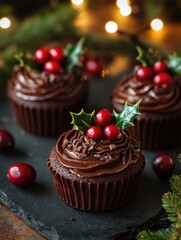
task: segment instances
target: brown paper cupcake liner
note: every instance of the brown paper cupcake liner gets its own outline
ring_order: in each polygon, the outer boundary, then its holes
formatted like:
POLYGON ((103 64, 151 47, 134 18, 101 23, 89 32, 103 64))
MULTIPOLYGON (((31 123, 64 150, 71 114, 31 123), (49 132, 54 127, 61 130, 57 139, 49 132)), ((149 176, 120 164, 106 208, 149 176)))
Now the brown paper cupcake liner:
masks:
POLYGON ((146 114, 142 116, 135 119, 135 135, 137 136, 141 143, 142 149, 155 150, 169 149, 170 148, 178 145, 181 139, 181 113, 177 113, 179 114, 170 114, 170 116, 157 116, 155 113, 155 116, 149 116, 149 114, 146 115, 146 114))
POLYGON ((122 207, 128 203, 130 199, 134 196, 138 189, 141 177, 143 171, 144 165, 133 175, 118 181, 99 183, 100 182, 95 183, 91 182, 73 180, 62 176, 55 171, 51 165, 48 159, 48 166, 52 174, 54 183, 59 196, 65 203, 73 207, 81 210, 90 211, 106 211, 116 209, 122 207))
POLYGON ((73 104, 64 104, 60 102, 59 104, 55 104, 52 102, 46 104, 36 103, 30 103, 32 104, 21 102, 22 103, 17 102, 13 99, 10 99, 10 101, 12 108, 16 121, 24 130, 33 134, 44 136, 55 136, 59 135, 64 131, 68 130, 72 127, 70 123, 71 121, 71 117, 69 111, 74 111, 76 112, 81 110, 81 108, 85 108, 86 98, 88 97, 85 97, 80 101, 76 103, 74 101, 73 104))

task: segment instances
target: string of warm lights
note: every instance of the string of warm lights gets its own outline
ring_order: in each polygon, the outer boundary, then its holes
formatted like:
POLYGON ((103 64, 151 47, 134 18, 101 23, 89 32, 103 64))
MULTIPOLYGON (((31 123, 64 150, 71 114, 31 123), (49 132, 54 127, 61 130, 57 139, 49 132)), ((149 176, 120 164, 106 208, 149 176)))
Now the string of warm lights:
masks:
MULTIPOLYGON (((116 3, 117 6, 120 10, 120 14, 125 17, 130 15, 132 12, 132 8, 129 0, 117 0, 116 3)), ((118 28, 118 24, 117 23, 113 21, 110 21, 105 24, 105 29, 107 32, 112 34, 113 33, 117 32, 118 28)), ((164 25, 161 19, 153 19, 150 24, 151 29, 155 31, 160 31, 163 27, 164 25)))
MULTIPOLYGON (((129 16, 132 12, 132 8, 129 0, 117 0, 116 3, 117 6, 120 10, 120 14, 125 17, 129 16)), ((112 21, 108 21, 105 25, 105 30, 109 33, 113 33, 117 32, 118 28, 118 24, 116 22, 112 21)), ((163 27, 164 25, 161 19, 153 19, 150 24, 150 27, 155 31, 160 31, 163 27)), ((0 19, 0 28, 4 29, 8 29, 11 25, 11 21, 8 17, 4 17, 0 19)), ((71 3, 77 6, 79 6, 83 4, 84 2, 84 0, 71 0, 71 3)))

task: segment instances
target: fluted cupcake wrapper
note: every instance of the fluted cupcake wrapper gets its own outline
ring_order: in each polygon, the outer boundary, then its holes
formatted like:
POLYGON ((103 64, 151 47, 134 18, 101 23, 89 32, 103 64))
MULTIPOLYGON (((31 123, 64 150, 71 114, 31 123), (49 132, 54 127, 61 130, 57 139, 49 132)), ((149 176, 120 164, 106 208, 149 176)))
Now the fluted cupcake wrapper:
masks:
POLYGON ((51 166, 51 165, 48 159, 48 166, 52 174, 54 183, 57 191, 60 197, 64 202, 73 207, 81 210, 90 211, 105 211, 119 208, 127 204, 132 197, 136 192, 138 188, 140 181, 144 165, 142 167, 139 171, 132 176, 127 178, 123 178, 122 180, 118 181, 99 183, 98 181, 97 183, 81 181, 72 180, 59 175, 51 166))
POLYGON ((142 117, 142 116, 135 119, 135 135, 137 136, 141 143, 142 148, 144 149, 155 150, 168 149, 170 148, 178 145, 181 139, 181 113, 177 113, 179 114, 170 114, 170 116, 154 116, 154 117, 148 114, 142 117))
POLYGON ((24 130, 33 134, 44 136, 55 136, 59 135, 64 131, 68 130, 72 127, 70 123, 71 121, 71 117, 69 111, 80 111, 82 107, 85 107, 86 103, 86 97, 83 98, 81 102, 79 101, 75 106, 74 102, 70 104, 64 104, 60 102, 59 104, 55 104, 52 102, 45 104, 37 103, 21 103, 17 102, 12 99, 10 100, 14 115, 16 119, 16 121, 24 130))

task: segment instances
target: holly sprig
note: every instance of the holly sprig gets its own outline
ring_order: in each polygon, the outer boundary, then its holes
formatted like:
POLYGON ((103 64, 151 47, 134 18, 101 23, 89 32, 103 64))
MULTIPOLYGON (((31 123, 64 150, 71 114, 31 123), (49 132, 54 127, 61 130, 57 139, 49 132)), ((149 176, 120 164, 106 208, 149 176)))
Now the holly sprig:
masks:
MULTIPOLYGON (((125 128, 132 126, 134 126, 133 121, 136 116, 141 115, 140 110, 139 112, 139 107, 141 100, 140 100, 135 104, 133 105, 129 104, 126 102, 122 111, 118 113, 113 110, 113 116, 115 124, 120 128, 120 130, 124 131, 125 128)), ((76 130, 79 130, 83 133, 85 133, 88 128, 92 125, 94 124, 95 112, 95 111, 89 114, 84 112, 83 108, 80 113, 76 113, 70 112, 72 119, 71 125, 72 123, 76 128, 76 130)))
POLYGON ((126 102, 123 109, 124 110, 119 113, 116 113, 113 109, 113 114, 116 125, 122 130, 123 130, 128 127, 133 126, 134 126, 133 121, 136 116, 141 115, 141 113, 139 111, 139 107, 141 100, 139 100, 135 105, 131 105, 126 102))
POLYGON ((33 70, 37 71, 35 70, 40 70, 40 65, 38 64, 34 61, 33 62, 33 57, 31 53, 29 53, 29 52, 25 54, 21 52, 17 54, 15 54, 14 58, 19 62, 19 66, 21 67, 25 67, 29 70, 35 69, 33 70))
POLYGON ((72 119, 71 125, 72 123, 76 128, 76 130, 79 130, 84 133, 89 127, 90 126, 92 125, 95 113, 95 111, 93 111, 93 112, 89 114, 85 113, 83 109, 79 112, 81 113, 76 113, 70 112, 72 119))
POLYGON ((141 64, 143 66, 153 66, 153 64, 157 61, 164 61, 167 63, 169 71, 173 76, 181 75, 181 56, 178 56, 177 53, 174 53, 167 56, 162 52, 154 49, 152 48, 150 48, 147 50, 144 49, 139 46, 136 46, 136 49, 138 54, 136 58, 141 64))
POLYGON ((83 53, 83 44, 85 40, 84 38, 81 38, 76 45, 68 44, 65 50, 66 54, 65 62, 63 63, 64 67, 67 71, 71 71, 71 69, 75 66, 80 66, 81 64, 79 60, 79 56, 83 53))
POLYGON ((150 49, 147 51, 139 46, 136 46, 136 49, 138 54, 136 58, 136 60, 140 62, 142 66, 152 66, 154 64, 155 60, 155 59, 151 53, 153 51, 150 49))
MULTIPOLYGON (((85 39, 83 38, 81 38, 75 45, 69 44, 66 45, 65 50, 65 58, 63 62, 61 63, 63 67, 64 70, 70 72, 74 66, 81 66, 81 62, 79 61, 79 57, 83 52, 83 46, 85 39)), ((43 65, 35 62, 33 55, 30 53, 29 52, 24 54, 25 53, 20 52, 14 56, 16 60, 18 60, 20 68, 21 67, 25 67, 29 69, 30 70, 32 69, 40 71, 43 69, 43 65)))
POLYGON ((179 56, 175 53, 174 54, 168 55, 168 59, 167 61, 168 67, 171 72, 174 76, 181 75, 181 57, 179 56))

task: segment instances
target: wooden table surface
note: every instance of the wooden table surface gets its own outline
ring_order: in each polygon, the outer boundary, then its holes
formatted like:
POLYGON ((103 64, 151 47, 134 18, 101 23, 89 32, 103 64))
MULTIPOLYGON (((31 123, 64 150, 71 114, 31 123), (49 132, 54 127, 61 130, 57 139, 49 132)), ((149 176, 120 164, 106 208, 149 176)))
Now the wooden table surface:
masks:
MULTIPOLYGON (((45 239, 45 238, 28 226, 5 206, 6 205, 0 204, 0 240, 41 240, 45 239)), ((153 35, 155 34, 152 30, 148 30, 144 32, 140 35, 140 39, 145 40, 149 39, 149 42, 162 46, 163 49, 167 49, 169 51, 173 51, 177 49, 181 49, 181 23, 171 23, 173 24, 169 24, 165 27, 167 31, 164 31, 164 34, 159 33, 158 32, 156 37, 153 35)), ((129 62, 125 59, 121 59, 121 65, 124 66, 122 70, 125 70, 128 66, 129 62), (124 65, 122 60, 124 60, 125 64, 124 65)))
POLYGON ((1 204, 0 205, 0 240, 41 240, 46 239, 43 237, 38 233, 34 230, 28 226, 19 218, 6 207, 5 205, 1 204))

